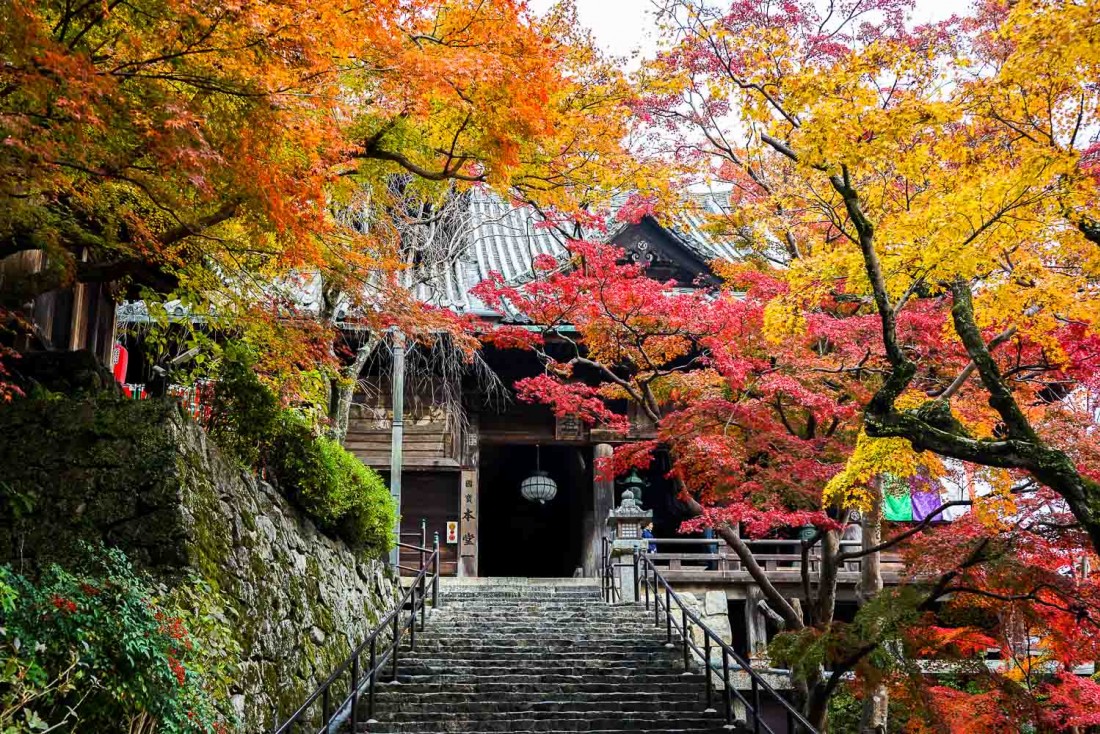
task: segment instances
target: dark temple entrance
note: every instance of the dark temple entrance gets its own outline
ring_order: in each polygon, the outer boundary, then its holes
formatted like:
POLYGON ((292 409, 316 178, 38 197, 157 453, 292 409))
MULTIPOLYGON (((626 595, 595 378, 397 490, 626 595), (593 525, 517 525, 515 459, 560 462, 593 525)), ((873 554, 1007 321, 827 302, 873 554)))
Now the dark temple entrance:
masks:
POLYGON ((592 512, 592 481, 591 448, 564 445, 541 446, 541 467, 557 482, 558 492, 556 498, 542 505, 524 499, 520 492, 520 483, 536 468, 536 450, 534 445, 500 444, 482 444, 480 452, 479 483, 479 541, 478 572, 480 576, 569 577, 583 563, 583 523, 585 515, 592 512))

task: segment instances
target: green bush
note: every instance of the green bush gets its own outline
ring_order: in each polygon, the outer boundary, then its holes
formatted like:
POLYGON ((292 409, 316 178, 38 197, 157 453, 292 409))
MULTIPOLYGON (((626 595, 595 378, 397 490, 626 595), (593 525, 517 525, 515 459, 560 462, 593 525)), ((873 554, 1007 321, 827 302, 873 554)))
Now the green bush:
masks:
POLYGON ((381 477, 331 438, 319 435, 309 419, 297 410, 280 406, 277 397, 256 375, 254 357, 240 348, 227 351, 216 389, 210 426, 211 434, 221 447, 249 467, 266 470, 283 494, 313 518, 321 529, 342 538, 357 549, 374 554, 385 553, 392 545, 392 530, 395 520, 394 504, 381 477))
POLYGON ((315 436, 306 420, 290 411, 284 411, 273 444, 270 466, 283 492, 314 519, 322 529, 337 535, 355 547, 383 553, 391 547, 392 528, 395 520, 393 501, 381 477, 332 438, 315 436))
POLYGON ((323 437, 318 443, 322 451, 326 455, 338 478, 338 483, 351 489, 349 507, 340 522, 340 533, 354 545, 387 550, 392 547, 394 526, 396 521, 395 506, 387 486, 380 476, 337 442, 323 437))
POLYGON ((207 428, 220 447, 245 465, 254 468, 260 466, 264 446, 276 430, 280 414, 279 402, 273 391, 261 382, 255 371, 256 356, 244 347, 230 345, 226 349, 217 375, 217 385, 212 398, 211 413, 207 428))
POLYGON ((231 671, 208 669, 215 656, 200 637, 193 636, 184 621, 218 633, 216 637, 229 638, 223 622, 203 608, 184 613, 158 601, 156 589, 136 575, 122 551, 84 546, 84 559, 73 572, 52 564, 37 581, 15 572, 8 566, 0 567, 0 610, 4 622, 0 629, 0 733, 51 730, 159 732, 167 734, 227 731, 226 717, 212 688, 223 688, 217 680, 231 676, 231 671))

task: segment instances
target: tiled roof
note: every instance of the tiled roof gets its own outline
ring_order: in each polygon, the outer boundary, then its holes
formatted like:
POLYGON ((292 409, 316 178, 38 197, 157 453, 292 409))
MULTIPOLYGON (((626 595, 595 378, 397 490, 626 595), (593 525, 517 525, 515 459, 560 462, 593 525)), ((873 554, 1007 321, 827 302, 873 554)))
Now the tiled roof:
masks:
MULTIPOLYGON (((540 254, 562 259, 566 253, 563 236, 556 230, 543 224, 542 216, 531 207, 517 207, 492 194, 475 191, 470 194, 470 230, 465 248, 449 263, 433 263, 428 270, 422 266, 417 272, 406 271, 405 282, 417 289, 417 296, 427 302, 463 311, 484 310, 485 306, 468 291, 487 277, 492 272, 498 272, 509 282, 521 282, 531 276, 533 259, 540 254)), ((724 205, 720 197, 709 195, 692 197, 692 206, 678 217, 675 224, 667 229, 680 244, 704 261, 716 259, 736 260, 743 256, 734 243, 717 239, 705 230, 706 216, 721 213, 724 205)), ((585 236, 609 240, 628 226, 624 224, 604 232, 588 232, 585 236)))
MULTIPOLYGON (((439 238, 452 237, 451 241, 430 243, 427 256, 409 250, 407 268, 399 274, 399 281, 421 301, 460 312, 488 313, 489 309, 470 290, 493 272, 500 272, 507 282, 520 283, 531 276, 533 259, 540 254, 562 259, 567 253, 561 232, 539 223, 545 221, 534 208, 513 206, 496 195, 476 190, 466 195, 470 214, 461 232, 438 233, 439 238)), ((704 229, 706 216, 721 213, 726 205, 720 195, 693 195, 689 206, 667 230, 682 246, 704 261, 741 259, 742 253, 734 243, 718 239, 704 229)), ((317 308, 320 300, 320 282, 316 278, 294 286, 300 307, 317 308)), ((123 320, 136 321, 147 319, 143 305, 139 302, 122 311, 123 320)), ((609 240, 631 225, 622 224, 602 232, 586 232, 588 238, 609 240)), ((613 203, 614 210, 625 201, 625 197, 613 203)))

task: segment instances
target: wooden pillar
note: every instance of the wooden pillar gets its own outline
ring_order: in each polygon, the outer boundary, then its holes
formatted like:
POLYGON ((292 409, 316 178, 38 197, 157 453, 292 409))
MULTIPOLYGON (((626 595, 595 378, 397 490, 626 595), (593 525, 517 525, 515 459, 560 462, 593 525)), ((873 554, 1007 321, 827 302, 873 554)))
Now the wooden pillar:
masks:
POLYGON ((753 584, 747 587, 745 615, 747 647, 750 659, 757 659, 765 656, 767 647, 767 633, 765 616, 757 604, 764 598, 763 593, 757 585, 753 584))
POLYGON ((586 543, 584 559, 584 573, 586 577, 597 577, 602 551, 602 538, 610 538, 610 531, 607 520, 611 511, 615 507, 614 486, 613 480, 601 480, 598 476, 601 459, 610 459, 613 451, 611 445, 600 443, 593 447, 593 489, 591 522, 586 522, 584 526, 586 531, 586 543))

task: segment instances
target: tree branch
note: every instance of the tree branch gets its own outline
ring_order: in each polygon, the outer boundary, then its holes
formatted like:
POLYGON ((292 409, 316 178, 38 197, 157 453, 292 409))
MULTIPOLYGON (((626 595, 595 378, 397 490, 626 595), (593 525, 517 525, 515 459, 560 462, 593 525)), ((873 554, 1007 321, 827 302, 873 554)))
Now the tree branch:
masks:
MULTIPOLYGON (((944 400, 950 400, 966 382, 969 377, 976 369, 975 361, 971 361, 950 385, 941 393, 937 397, 944 400)), ((987 346, 987 351, 991 352, 1012 337, 1017 331, 1017 326, 1011 326, 991 340, 987 346)))

